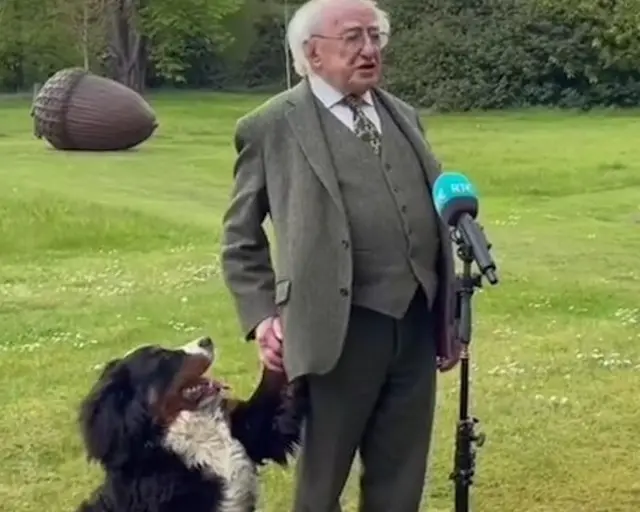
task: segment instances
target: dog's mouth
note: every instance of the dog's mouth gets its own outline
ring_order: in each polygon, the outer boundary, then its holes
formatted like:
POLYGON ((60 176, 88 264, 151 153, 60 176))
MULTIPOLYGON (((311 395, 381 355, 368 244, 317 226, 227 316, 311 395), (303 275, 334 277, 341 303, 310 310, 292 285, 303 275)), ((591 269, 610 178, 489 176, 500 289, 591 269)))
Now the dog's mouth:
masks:
POLYGON ((208 378, 202 375, 194 382, 189 382, 180 388, 179 394, 189 408, 196 408, 206 401, 216 397, 222 392, 229 389, 228 385, 218 380, 208 378))
POLYGON ((192 410, 196 409, 215 399, 224 391, 228 389, 227 385, 219 380, 207 375, 213 363, 214 358, 212 353, 196 353, 194 354, 188 354, 182 369, 174 382, 173 393, 181 409, 192 410))
POLYGON ((183 411, 194 411, 203 407, 216 400, 222 392, 228 389, 227 385, 216 379, 205 376, 214 362, 214 350, 212 342, 206 338, 182 347, 185 354, 180 368, 168 389, 156 402, 156 408, 159 419, 163 424, 170 424, 183 411))

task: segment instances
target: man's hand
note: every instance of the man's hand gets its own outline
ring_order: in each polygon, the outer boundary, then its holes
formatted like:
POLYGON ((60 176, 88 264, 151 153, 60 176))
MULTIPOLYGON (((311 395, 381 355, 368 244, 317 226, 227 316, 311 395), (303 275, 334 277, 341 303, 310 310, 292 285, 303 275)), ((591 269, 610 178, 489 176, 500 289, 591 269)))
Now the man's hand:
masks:
POLYGON ((281 321, 279 317, 275 316, 264 319, 256 328, 256 339, 258 343, 260 359, 266 368, 273 371, 280 372, 284 372, 283 362, 282 345, 283 336, 282 331, 281 321))
POLYGON ((438 361, 438 369, 443 373, 451 370, 456 367, 460 359, 461 349, 461 343, 456 339, 453 343, 453 347, 452 353, 450 358, 445 359, 439 358, 438 361))

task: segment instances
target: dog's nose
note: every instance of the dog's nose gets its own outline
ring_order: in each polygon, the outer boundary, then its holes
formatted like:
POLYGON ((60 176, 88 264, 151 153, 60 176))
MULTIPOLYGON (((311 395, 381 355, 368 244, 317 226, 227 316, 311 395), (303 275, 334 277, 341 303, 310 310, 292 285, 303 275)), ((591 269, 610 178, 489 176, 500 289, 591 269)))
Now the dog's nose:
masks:
POLYGON ((213 342, 211 338, 207 336, 203 337, 198 340, 198 345, 199 347, 209 351, 213 349, 213 342))

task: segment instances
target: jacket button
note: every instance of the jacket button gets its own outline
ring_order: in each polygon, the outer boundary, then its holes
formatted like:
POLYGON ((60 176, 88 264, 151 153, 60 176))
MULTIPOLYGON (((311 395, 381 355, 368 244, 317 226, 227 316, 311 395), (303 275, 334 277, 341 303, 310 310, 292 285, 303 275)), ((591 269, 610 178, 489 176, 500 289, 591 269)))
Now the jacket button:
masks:
POLYGON ((348 249, 350 245, 348 241, 346 240, 342 240, 342 244, 343 248, 348 249))
POLYGON ((342 288, 341 287, 339 291, 341 296, 346 297, 349 295, 349 290, 345 287, 342 288))

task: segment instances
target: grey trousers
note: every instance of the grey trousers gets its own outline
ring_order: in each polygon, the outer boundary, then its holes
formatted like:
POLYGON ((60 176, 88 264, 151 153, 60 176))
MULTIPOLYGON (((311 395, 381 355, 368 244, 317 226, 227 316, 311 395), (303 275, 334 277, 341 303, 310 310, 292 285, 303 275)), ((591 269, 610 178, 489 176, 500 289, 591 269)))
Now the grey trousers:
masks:
POLYGON ((437 368, 433 321, 422 292, 418 292, 404 318, 398 320, 364 308, 353 307, 343 352, 336 366, 327 374, 307 377, 310 403, 309 415, 305 425, 303 446, 297 463, 296 487, 293 512, 341 512, 339 501, 356 453, 360 453, 361 465, 359 511, 364 512, 416 512, 420 509, 434 416, 437 368))

